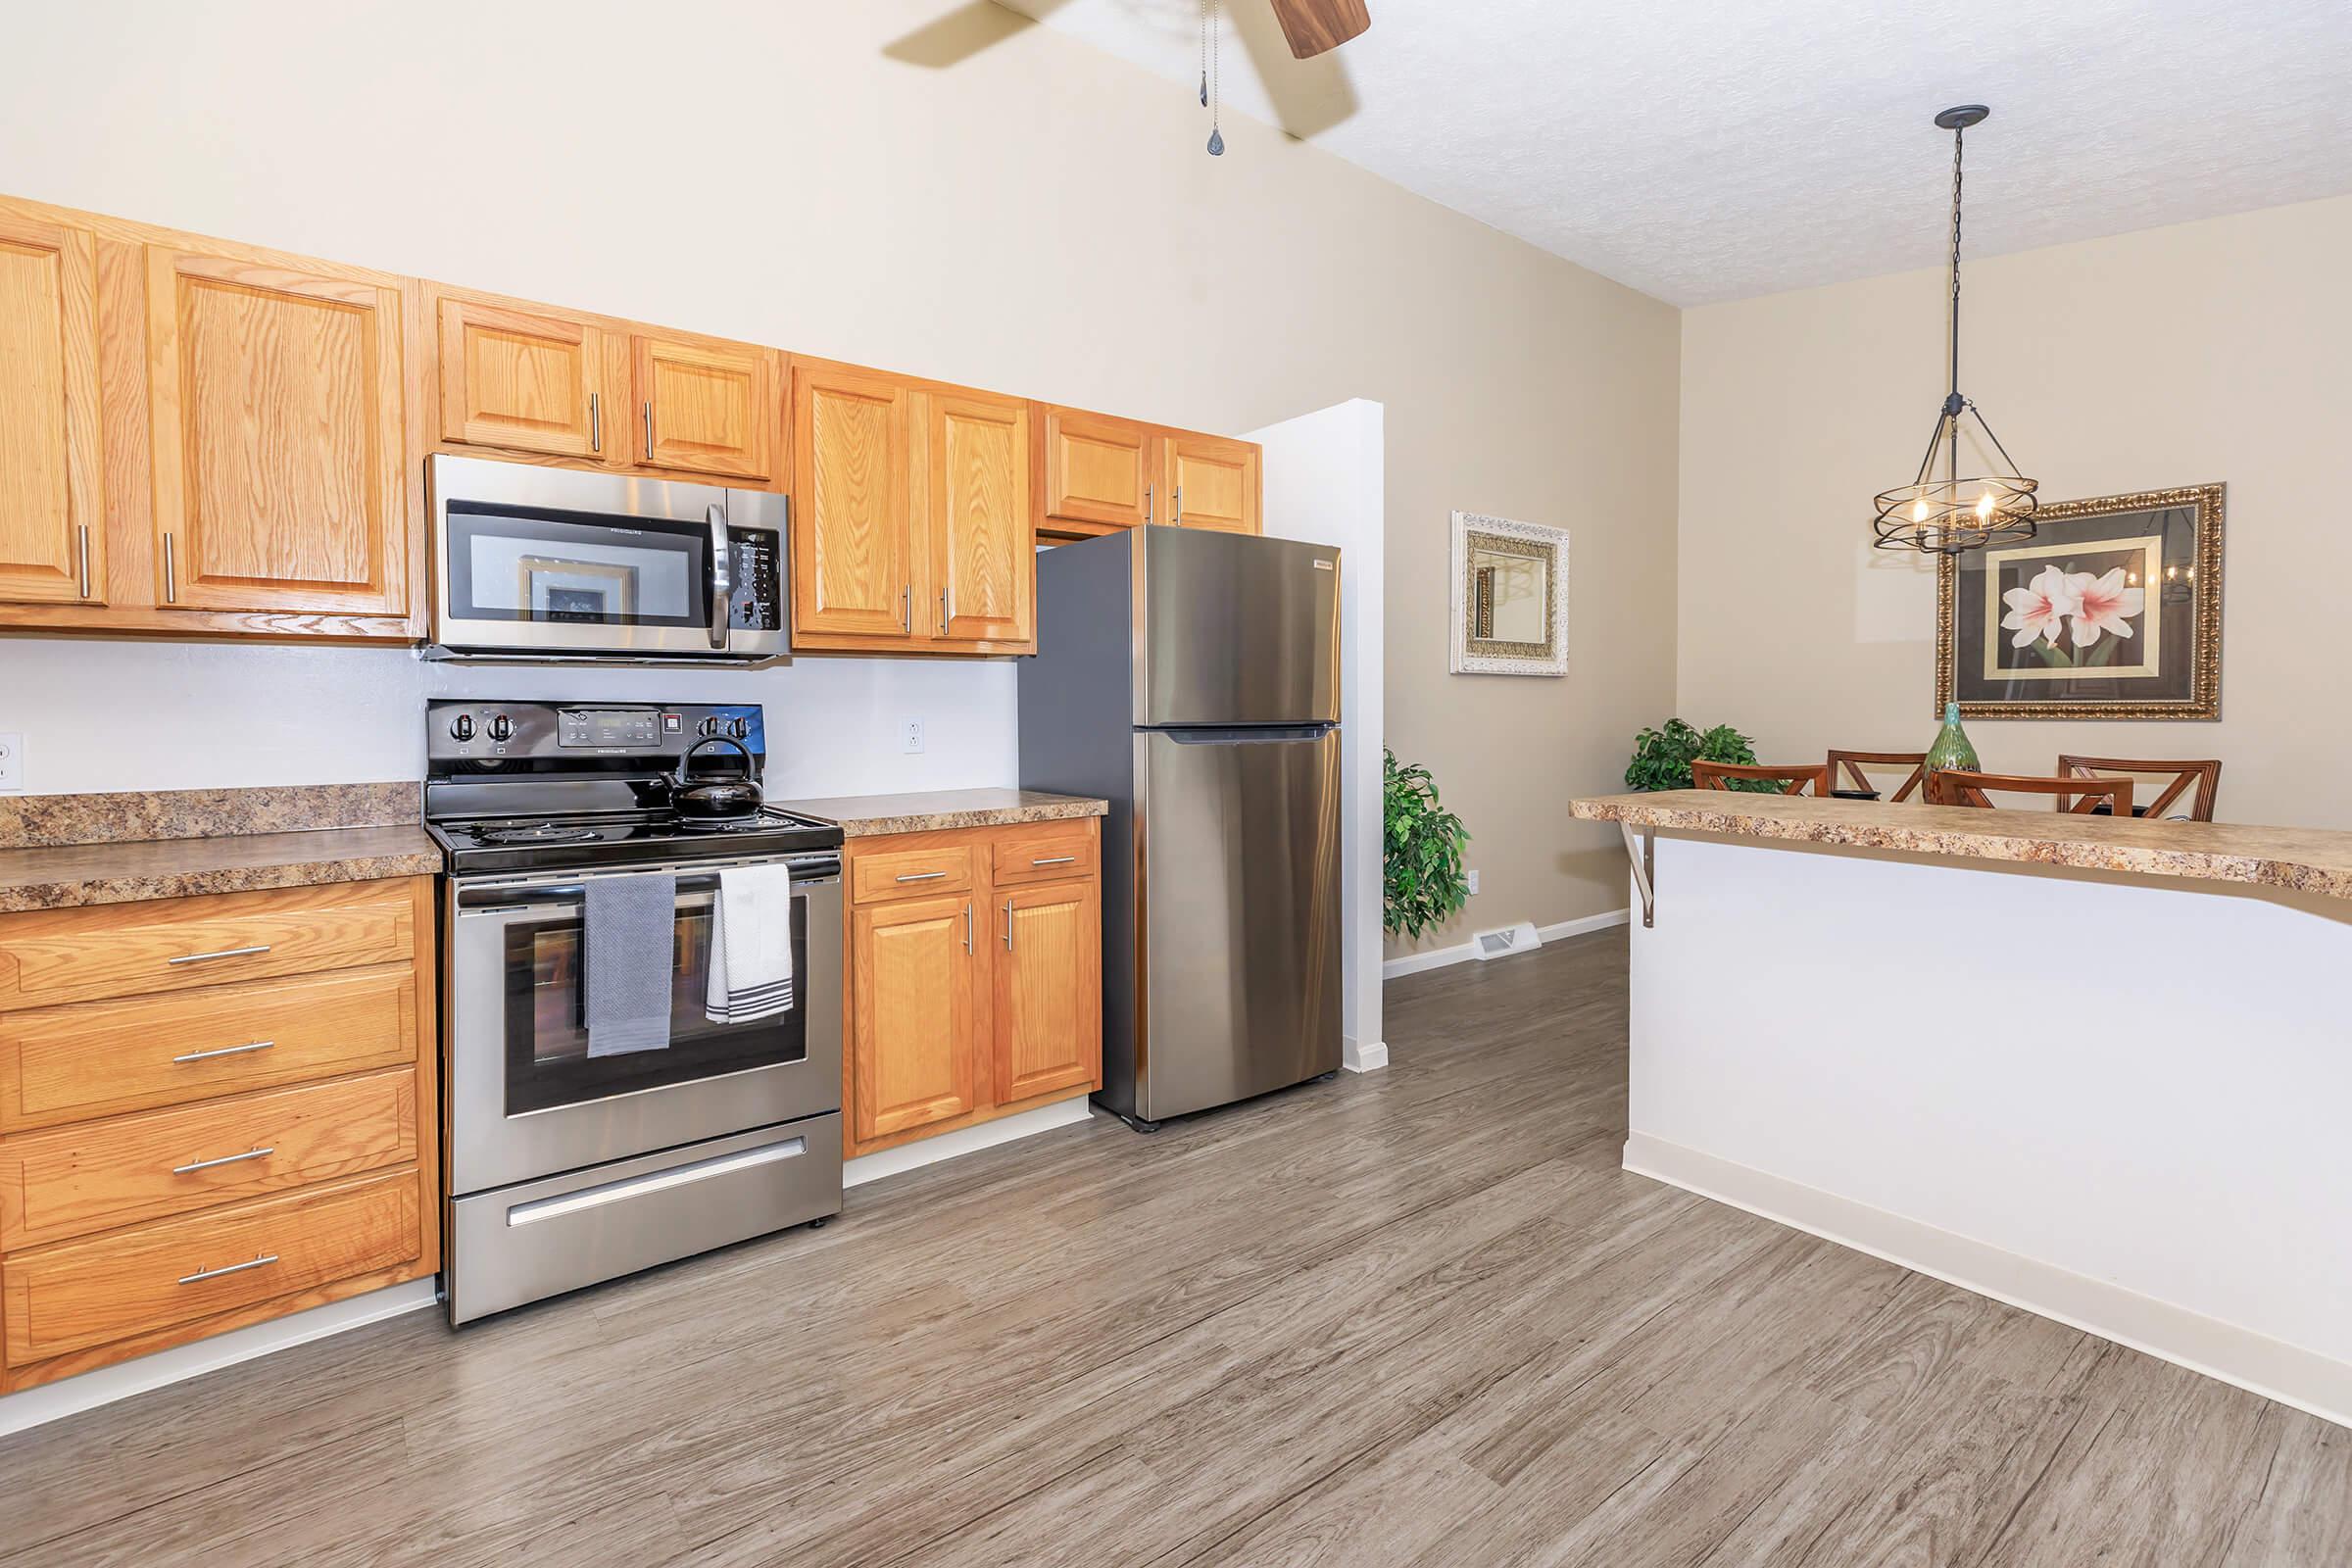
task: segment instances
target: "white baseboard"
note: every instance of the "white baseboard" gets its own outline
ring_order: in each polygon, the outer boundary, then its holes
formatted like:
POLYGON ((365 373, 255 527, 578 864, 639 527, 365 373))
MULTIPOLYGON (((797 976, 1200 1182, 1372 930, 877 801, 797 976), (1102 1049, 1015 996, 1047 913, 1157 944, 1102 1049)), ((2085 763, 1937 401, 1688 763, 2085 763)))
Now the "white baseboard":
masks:
MULTIPOLYGON (((1475 941, 1455 946, 1403 956, 1384 960, 1382 968, 1383 978, 1388 979, 1474 959, 1477 951, 1475 941)), ((1627 923, 1631 910, 1622 908, 1539 927, 1536 934, 1544 944, 1627 923)))
POLYGON ((2337 1424, 2352 1426, 2352 1365, 2117 1286, 1830 1193, 1638 1132, 1627 1137, 1623 1167, 1832 1241, 2226 1382, 2337 1424))
POLYGON ((844 1164, 843 1182, 846 1189, 1086 1120, 1091 1113, 1089 1101, 1083 1096, 851 1159, 844 1164))
POLYGON ((224 1367, 431 1305, 438 1300, 437 1278, 427 1277, 351 1298, 9 1395, 0 1396, 0 1435, 23 1430, 224 1367))
POLYGON ((1383 1041, 1360 1042, 1348 1037, 1343 1037, 1343 1066, 1348 1070, 1361 1073, 1385 1069, 1389 1063, 1389 1049, 1383 1041))

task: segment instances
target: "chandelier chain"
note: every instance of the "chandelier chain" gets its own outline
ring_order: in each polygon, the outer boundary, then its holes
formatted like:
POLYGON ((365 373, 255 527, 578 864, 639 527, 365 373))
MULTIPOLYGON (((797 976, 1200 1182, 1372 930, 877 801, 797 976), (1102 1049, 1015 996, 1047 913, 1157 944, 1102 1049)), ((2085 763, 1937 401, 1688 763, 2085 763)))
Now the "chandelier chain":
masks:
POLYGON ((1958 390, 1958 324, 1961 285, 1962 200, 1964 128, 1955 127, 1952 192, 1950 279, 1950 332, 1949 349, 1950 390, 1956 397, 1958 390))

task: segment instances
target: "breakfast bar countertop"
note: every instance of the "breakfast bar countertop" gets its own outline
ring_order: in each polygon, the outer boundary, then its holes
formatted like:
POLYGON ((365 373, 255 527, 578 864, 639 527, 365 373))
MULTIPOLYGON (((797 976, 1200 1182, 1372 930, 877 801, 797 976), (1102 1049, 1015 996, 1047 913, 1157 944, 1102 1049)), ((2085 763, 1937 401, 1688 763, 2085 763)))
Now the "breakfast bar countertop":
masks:
POLYGON ((1680 790, 1582 798, 1569 803, 1575 817, 1654 828, 1890 851, 1969 859, 2020 862, 2264 886, 2352 900, 2352 830, 2125 818, 2066 812, 1936 807, 1715 790, 1680 790))
POLYGON ((839 825, 850 838, 1095 817, 1106 814, 1109 808, 1104 800, 1011 788, 983 788, 854 797, 841 797, 770 802, 775 808, 839 825))

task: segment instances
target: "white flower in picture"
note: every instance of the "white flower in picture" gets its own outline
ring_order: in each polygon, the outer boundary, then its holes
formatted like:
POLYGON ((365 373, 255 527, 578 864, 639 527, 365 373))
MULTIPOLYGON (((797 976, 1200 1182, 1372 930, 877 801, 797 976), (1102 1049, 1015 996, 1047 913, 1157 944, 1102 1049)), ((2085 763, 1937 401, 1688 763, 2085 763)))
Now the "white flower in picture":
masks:
POLYGON ((2077 648, 2086 648, 2096 643, 2103 631, 2112 631, 2117 637, 2130 638, 2135 634, 2130 620, 2141 614, 2144 608, 2144 589, 2126 585, 2126 569, 2119 565, 2096 577, 2087 572, 2076 574, 2068 579, 2068 587, 2074 598, 2072 640, 2077 648))
MULTIPOLYGON (((2044 567, 2027 586, 2008 590, 2002 598, 2011 609, 1999 624, 2015 634, 2011 646, 2023 649, 2041 636, 2053 645, 2057 644, 2063 618, 2080 612, 2077 584, 2091 581, 2087 573, 2072 578, 2055 564, 2044 567)), ((2095 629, 2089 638, 2082 637, 2078 618, 2076 639, 2079 646, 2096 638, 2095 629)), ((2138 590, 2133 590, 2135 613, 2138 590)), ((2112 574, 2120 583, 2121 571, 2112 574)))

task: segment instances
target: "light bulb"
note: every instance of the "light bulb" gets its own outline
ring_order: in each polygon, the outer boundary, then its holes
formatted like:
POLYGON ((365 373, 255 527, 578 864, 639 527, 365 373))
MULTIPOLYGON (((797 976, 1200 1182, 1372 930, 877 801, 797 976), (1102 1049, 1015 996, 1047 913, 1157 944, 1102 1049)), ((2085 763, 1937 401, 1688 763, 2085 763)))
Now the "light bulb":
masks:
POLYGON ((1976 508, 1977 514, 1981 519, 1989 519, 1992 514, 1994 504, 1991 494, 1988 490, 1982 494, 1976 508))
POLYGON ((1929 507, 1924 496, 1915 501, 1912 514, 1915 521, 1925 521, 1929 514, 1929 507))

